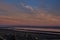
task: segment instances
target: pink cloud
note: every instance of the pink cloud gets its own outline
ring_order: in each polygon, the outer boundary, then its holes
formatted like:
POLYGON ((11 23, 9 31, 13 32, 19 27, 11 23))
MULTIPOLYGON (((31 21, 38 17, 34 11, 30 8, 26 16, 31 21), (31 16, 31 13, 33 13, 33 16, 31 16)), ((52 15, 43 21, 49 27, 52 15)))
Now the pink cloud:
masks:
POLYGON ((45 17, 46 16, 38 18, 35 16, 36 17, 32 16, 29 16, 25 14, 26 15, 22 14, 21 13, 21 17, 17 18, 18 17, 13 17, 3 16, 1 17, 0 15, 0 23, 4 23, 2 24, 6 23, 4 24, 10 24, 23 25, 60 25, 60 20, 52 17, 50 18, 46 18, 49 16, 45 17), (24 15, 24 16, 23 17, 23 15, 24 15))

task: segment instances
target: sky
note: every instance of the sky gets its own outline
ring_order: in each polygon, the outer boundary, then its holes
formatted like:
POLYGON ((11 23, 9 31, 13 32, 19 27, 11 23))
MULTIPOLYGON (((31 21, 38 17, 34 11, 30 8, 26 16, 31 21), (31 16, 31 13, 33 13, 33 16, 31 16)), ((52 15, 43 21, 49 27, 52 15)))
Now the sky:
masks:
POLYGON ((0 26, 1 24, 6 25, 27 25, 40 26, 60 26, 60 0, 0 0, 0 26))

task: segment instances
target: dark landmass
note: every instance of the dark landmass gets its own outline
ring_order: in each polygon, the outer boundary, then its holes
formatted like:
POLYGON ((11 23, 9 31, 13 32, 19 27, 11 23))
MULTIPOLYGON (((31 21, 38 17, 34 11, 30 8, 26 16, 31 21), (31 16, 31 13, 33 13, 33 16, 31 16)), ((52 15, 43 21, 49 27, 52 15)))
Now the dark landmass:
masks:
POLYGON ((34 26, 22 25, 0 25, 0 28, 12 28, 16 27, 21 28, 19 27, 26 28, 49 28, 60 29, 60 26, 34 26))
POLYGON ((42 31, 38 30, 40 31, 36 30, 34 30, 28 31, 30 30, 26 31, 16 30, 13 28, 47 28, 56 29, 60 29, 60 26, 30 26, 24 25, 26 26, 22 25, 17 25, 19 26, 15 25, 0 25, 0 40, 60 40, 60 32, 56 33, 58 32, 52 32, 48 31, 50 32, 46 31, 42 31), (34 33, 34 31, 35 31, 35 32, 34 33))
POLYGON ((46 33, 41 31, 39 32, 34 32, 22 31, 15 30, 9 29, 4 29, 0 28, 0 40, 5 40, 3 39, 8 40, 60 40, 60 34, 52 34, 48 32, 46 33))

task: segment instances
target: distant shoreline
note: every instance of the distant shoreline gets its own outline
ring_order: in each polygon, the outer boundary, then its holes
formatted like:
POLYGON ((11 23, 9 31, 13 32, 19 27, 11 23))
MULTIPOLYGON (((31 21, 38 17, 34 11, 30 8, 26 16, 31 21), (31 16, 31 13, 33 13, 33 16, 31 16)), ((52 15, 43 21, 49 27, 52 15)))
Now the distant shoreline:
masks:
POLYGON ((13 25, 0 25, 0 28, 15 28, 13 27, 17 28, 21 28, 19 27, 26 28, 51 28, 56 29, 60 29, 60 26, 28 26, 24 25, 26 26, 22 25, 24 26, 20 25, 19 26, 13 25))

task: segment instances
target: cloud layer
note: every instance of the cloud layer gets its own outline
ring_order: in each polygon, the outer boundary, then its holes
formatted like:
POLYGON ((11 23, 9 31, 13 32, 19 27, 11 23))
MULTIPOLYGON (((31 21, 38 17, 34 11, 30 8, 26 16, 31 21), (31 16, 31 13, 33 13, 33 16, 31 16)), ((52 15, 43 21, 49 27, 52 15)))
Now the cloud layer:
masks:
MULTIPOLYGON (((8 24, 13 25, 11 24, 16 25, 60 25, 60 16, 57 16, 53 14, 48 13, 41 9, 35 9, 32 7, 28 5, 21 5, 21 8, 25 8, 25 10, 28 10, 32 13, 30 14, 31 13, 21 12, 21 10, 20 10, 15 6, 10 5, 6 4, 0 4, 0 24, 8 24)), ((23 11, 23 10, 22 9, 22 11, 23 11)))

